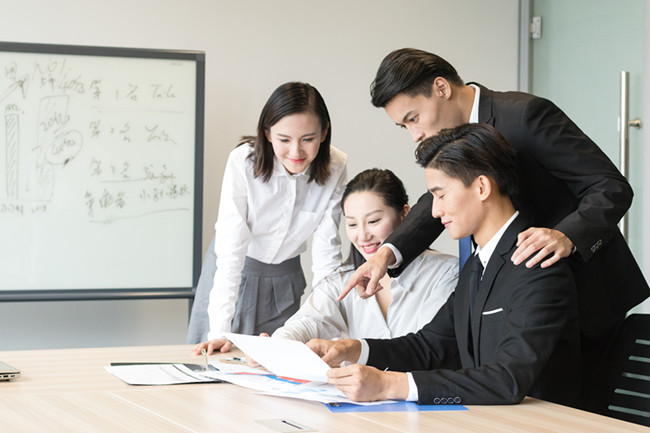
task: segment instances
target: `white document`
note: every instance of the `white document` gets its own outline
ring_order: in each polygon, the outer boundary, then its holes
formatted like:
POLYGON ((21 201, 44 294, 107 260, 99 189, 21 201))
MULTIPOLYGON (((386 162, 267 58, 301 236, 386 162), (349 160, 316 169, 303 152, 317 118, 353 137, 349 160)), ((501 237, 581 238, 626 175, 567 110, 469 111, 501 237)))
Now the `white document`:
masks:
POLYGON ((250 357, 275 375, 303 380, 319 382, 327 382, 327 372, 330 368, 324 361, 303 343, 295 340, 254 336, 230 333, 224 333, 227 338, 250 357))
POLYGON ((186 364, 135 364, 133 365, 105 366, 106 371, 130 385, 165 385, 208 382, 216 382, 220 380, 204 375, 203 372, 190 369, 186 364))

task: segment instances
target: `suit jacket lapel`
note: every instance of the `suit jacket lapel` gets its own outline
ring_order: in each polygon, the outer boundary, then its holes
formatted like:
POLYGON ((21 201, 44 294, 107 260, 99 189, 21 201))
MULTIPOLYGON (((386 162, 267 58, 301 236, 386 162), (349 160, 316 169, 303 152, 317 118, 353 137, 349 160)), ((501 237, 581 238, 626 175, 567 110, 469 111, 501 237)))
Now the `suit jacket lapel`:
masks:
POLYGON ((501 238, 488 262, 481 280, 475 304, 473 309, 474 313, 471 319, 471 330, 473 337, 473 346, 475 365, 477 368, 480 364, 480 357, 479 344, 480 338, 482 313, 495 281, 496 277, 503 266, 510 257, 512 248, 516 243, 518 234, 526 228, 528 223, 520 214, 510 225, 506 230, 501 238))

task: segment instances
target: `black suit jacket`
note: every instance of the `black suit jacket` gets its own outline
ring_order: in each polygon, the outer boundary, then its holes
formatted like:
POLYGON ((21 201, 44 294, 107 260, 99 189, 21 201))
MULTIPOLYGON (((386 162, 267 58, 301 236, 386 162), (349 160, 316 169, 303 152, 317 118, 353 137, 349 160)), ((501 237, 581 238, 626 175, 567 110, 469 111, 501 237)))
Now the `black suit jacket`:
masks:
MULTIPOLYGON (((630 185, 606 155, 556 106, 548 100, 519 92, 495 92, 481 86, 479 105, 479 121, 494 126, 517 152, 517 164, 519 191, 513 199, 516 208, 531 221, 532 226, 553 228, 565 234, 577 246, 577 252, 568 260, 573 269, 578 293, 582 333, 595 340, 604 336, 628 311, 650 295, 650 289, 628 246, 617 227, 618 223, 630 206, 633 195, 630 185)), ((438 220, 431 216, 432 195, 426 192, 412 209, 404 222, 386 241, 396 246, 405 259, 402 267, 390 273, 395 275, 424 249, 428 247, 444 229, 438 220)))
POLYGON ((417 333, 390 340, 367 340, 370 348, 368 364, 381 369, 387 368, 394 371, 411 371, 418 389, 419 404, 457 403, 468 404, 517 404, 527 395, 563 404, 573 405, 579 388, 579 354, 580 341, 574 280, 566 260, 544 270, 538 265, 529 269, 522 266, 514 266, 510 258, 516 247, 516 236, 529 225, 521 214, 512 223, 501 238, 485 269, 471 317, 472 348, 469 347, 470 323, 468 294, 469 266, 461 271, 457 288, 432 321, 417 333), (459 354, 461 363, 461 370, 438 369, 459 354))

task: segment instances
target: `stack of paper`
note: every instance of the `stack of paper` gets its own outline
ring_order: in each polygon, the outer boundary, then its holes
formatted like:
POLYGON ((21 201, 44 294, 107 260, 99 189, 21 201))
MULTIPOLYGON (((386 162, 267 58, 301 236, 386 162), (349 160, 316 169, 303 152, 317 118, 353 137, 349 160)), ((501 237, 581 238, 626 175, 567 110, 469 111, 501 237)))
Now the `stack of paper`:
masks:
POLYGON ((256 390, 266 395, 271 395, 303 399, 325 403, 350 403, 362 405, 376 405, 386 401, 382 401, 367 403, 353 402, 334 386, 327 383, 327 371, 331 368, 302 342, 292 340, 227 333, 226 337, 240 349, 273 374, 245 374, 217 372, 216 371, 205 373, 211 377, 256 390))

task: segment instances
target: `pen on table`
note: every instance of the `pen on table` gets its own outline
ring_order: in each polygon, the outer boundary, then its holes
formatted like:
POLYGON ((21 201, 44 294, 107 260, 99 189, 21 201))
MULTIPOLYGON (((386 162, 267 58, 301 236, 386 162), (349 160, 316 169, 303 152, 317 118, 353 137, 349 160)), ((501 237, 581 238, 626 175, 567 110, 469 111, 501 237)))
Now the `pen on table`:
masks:
POLYGON ((220 360, 221 362, 233 364, 240 364, 247 365, 247 362, 245 358, 237 357, 234 357, 230 358, 224 358, 220 360))
POLYGON ((204 347, 201 351, 201 352, 204 357, 205 363, 205 370, 209 370, 209 365, 208 360, 207 351, 204 347))

